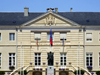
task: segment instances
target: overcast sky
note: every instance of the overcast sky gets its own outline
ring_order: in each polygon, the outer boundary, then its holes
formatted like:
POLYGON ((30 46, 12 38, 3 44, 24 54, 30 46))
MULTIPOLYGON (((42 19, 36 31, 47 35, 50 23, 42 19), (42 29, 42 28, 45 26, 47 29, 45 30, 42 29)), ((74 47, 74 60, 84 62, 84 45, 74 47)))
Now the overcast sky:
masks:
POLYGON ((46 12, 46 9, 49 8, 53 8, 57 7, 58 9, 58 11, 63 12, 69 12, 71 7, 72 9, 73 7, 73 12, 100 12, 100 0, 0 0, 0 12, 23 12, 24 11, 24 7, 29 7, 29 12, 46 12))

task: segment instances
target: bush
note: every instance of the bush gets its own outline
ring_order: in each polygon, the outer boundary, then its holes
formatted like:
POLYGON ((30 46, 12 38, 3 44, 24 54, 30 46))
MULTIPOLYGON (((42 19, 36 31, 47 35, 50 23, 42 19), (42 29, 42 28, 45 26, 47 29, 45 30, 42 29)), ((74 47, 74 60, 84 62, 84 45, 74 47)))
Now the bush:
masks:
POLYGON ((77 74, 77 71, 78 71, 78 75, 80 72, 79 71, 81 71, 81 74, 85 74, 83 73, 86 71, 82 70, 76 70, 72 73, 77 74))
POLYGON ((95 73, 100 75, 100 71, 95 71, 97 72, 95 73))
MULTIPOLYGON (((28 73, 25 69, 24 72, 24 74, 27 74, 28 73)), ((23 75, 23 71, 21 71, 21 75, 23 75)), ((17 73, 20 74, 20 71, 17 73)))
POLYGON ((0 74, 5 74, 5 72, 4 71, 0 71, 0 74))

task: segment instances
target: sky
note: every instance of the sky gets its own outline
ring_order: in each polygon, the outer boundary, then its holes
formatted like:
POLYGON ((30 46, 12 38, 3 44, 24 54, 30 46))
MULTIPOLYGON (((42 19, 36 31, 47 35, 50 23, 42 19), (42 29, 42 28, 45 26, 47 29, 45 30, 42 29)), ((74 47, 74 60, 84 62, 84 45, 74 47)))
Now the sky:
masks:
POLYGON ((45 9, 50 8, 58 8, 58 11, 61 12, 70 12, 70 8, 73 8, 73 12, 100 12, 100 0, 0 0, 0 12, 24 12, 24 7, 28 7, 29 8, 29 12, 46 12, 47 10, 45 9))

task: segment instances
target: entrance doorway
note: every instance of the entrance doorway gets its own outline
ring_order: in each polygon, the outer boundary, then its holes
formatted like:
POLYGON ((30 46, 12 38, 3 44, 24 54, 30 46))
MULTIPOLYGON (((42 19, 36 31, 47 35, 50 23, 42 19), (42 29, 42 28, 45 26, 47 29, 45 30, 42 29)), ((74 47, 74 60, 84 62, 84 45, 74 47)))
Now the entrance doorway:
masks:
POLYGON ((58 75, 68 75, 68 72, 64 71, 62 71, 58 73, 60 74, 58 75))
POLYGON ((32 73, 34 74, 32 75, 42 75, 42 72, 38 71, 36 71, 32 73))

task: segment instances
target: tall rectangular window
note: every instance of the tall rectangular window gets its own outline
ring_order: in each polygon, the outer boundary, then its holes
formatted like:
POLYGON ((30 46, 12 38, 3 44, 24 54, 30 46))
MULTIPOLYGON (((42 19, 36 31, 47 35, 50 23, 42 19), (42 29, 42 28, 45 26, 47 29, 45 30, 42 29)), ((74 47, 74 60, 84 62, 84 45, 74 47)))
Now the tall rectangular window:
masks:
POLYGON ((93 64, 93 57, 92 53, 86 53, 86 65, 88 66, 92 66, 93 64))
POLYGON ((41 39, 41 33, 35 33, 35 40, 39 39, 38 40, 39 42, 41 39))
POLYGON ((60 40, 61 40, 65 39, 65 41, 67 37, 67 33, 60 33, 60 40))
POLYGON ((9 66, 15 66, 15 53, 9 53, 9 66))
POLYGON ((41 64, 41 54, 39 53, 35 53, 35 66, 40 66, 41 64))
POLYGON ((62 66, 66 66, 66 59, 67 61, 66 57, 66 53, 61 53, 60 56, 60 65, 62 66))
POLYGON ((100 32, 99 34, 99 42, 100 40, 100 32))
POLYGON ((99 67, 100 65, 100 52, 99 54, 99 67))
POLYGON ((1 40, 1 32, 0 34, 0 42, 1 40))
POLYGON ((1 52, 0 54, 0 68, 1 66, 1 52))
POLYGON ((9 39, 10 41, 14 41, 15 39, 15 33, 9 33, 9 39))
POLYGON ((92 41, 92 33, 86 33, 86 41, 92 41))
MULTIPOLYGON (((50 33, 47 33, 47 41, 50 41, 50 33)), ((54 38, 54 33, 52 33, 52 42, 54 38)))

